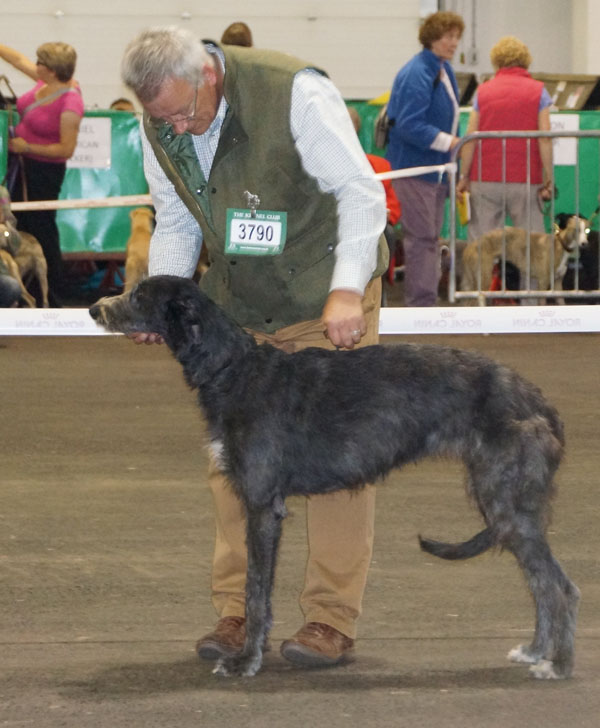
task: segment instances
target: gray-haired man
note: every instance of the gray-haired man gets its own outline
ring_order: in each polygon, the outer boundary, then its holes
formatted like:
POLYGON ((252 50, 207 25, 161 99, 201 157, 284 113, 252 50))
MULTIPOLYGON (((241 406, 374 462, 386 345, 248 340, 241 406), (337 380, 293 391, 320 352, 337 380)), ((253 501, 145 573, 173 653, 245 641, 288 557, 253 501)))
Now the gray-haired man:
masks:
MULTIPOLYGON (((149 273, 193 276, 202 245, 207 248, 210 265, 199 286, 257 338, 290 351, 310 346, 353 348, 378 341, 379 275, 386 269, 385 242, 381 235, 387 219, 383 191, 359 145, 342 98, 324 73, 287 54, 199 42, 190 32, 171 27, 142 32, 126 49, 122 67, 124 81, 136 94, 144 108, 142 131, 145 170, 157 213, 149 260, 149 273)), ((306 622, 297 635, 281 644, 284 658, 306 666, 335 665, 350 659, 372 548, 375 488, 367 487, 356 496, 343 493, 310 498, 307 508, 309 556, 301 604, 306 622)), ((214 462, 209 478, 216 505, 217 532, 212 581, 213 601, 220 618, 214 631, 197 642, 199 656, 212 659, 238 651, 243 644, 246 558, 244 513, 214 462)), ((135 340, 153 342, 157 337, 138 335, 135 340)))

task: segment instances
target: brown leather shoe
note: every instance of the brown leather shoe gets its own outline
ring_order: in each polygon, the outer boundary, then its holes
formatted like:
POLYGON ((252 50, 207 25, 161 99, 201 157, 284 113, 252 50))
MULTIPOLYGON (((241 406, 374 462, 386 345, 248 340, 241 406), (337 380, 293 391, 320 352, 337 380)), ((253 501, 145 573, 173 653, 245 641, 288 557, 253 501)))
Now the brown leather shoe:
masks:
POLYGON ((214 631, 199 639, 196 645, 196 650, 199 657, 205 660, 215 661, 222 657, 227 657, 232 656, 240 652, 244 644, 245 638, 245 617, 231 616, 219 619, 217 623, 214 631))
POLYGON ((311 622, 306 624, 290 639, 283 642, 280 650, 283 657, 295 665, 303 667, 323 667, 344 664, 354 659, 354 641, 334 628, 326 624, 318 622, 311 622))

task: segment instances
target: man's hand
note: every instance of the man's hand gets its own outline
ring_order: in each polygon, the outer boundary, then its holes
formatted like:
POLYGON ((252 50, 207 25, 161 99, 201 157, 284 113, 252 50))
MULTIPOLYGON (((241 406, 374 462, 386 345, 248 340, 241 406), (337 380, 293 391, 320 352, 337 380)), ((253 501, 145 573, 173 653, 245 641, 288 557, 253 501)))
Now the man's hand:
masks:
POLYGON ((325 327, 325 334, 334 346, 352 349, 366 333, 366 324, 362 307, 362 295, 355 291, 340 289, 335 289, 329 294, 323 310, 322 321, 325 327))
POLYGON ((137 344, 164 344, 164 339, 160 335, 153 333, 133 333, 126 336, 137 344))

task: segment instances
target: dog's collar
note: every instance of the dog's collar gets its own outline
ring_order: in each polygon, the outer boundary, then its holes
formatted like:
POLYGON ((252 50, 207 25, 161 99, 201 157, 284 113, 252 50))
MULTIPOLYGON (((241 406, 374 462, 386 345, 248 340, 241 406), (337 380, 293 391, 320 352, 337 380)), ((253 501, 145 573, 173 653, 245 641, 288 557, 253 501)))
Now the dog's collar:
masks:
POLYGON ((567 229, 566 227, 563 231, 556 222, 553 222, 553 233, 559 240, 563 249, 567 253, 572 253, 576 246, 576 240, 574 239, 570 247, 566 241, 565 234, 567 229))

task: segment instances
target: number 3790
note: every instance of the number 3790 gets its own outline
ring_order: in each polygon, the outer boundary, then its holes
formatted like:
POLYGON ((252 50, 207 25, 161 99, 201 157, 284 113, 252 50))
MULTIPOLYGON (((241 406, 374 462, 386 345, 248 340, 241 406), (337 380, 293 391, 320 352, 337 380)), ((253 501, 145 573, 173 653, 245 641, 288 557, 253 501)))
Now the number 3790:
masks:
POLYGON ((232 230, 232 241, 239 243, 260 243, 264 245, 278 245, 280 236, 280 223, 275 223, 249 222, 235 221, 232 230))

